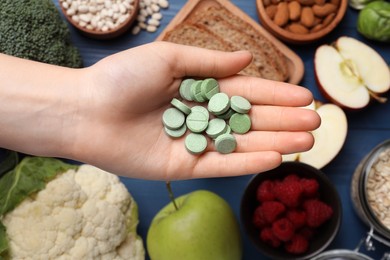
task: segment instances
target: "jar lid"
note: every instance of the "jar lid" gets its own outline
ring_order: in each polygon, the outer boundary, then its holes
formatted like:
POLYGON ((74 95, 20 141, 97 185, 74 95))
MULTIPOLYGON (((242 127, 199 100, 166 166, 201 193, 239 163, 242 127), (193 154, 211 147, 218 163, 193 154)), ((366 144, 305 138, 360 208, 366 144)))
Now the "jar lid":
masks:
POLYGON ((315 257, 310 260, 373 260, 373 259, 367 256, 356 251, 347 250, 343 249, 336 249, 334 250, 326 251, 315 257))

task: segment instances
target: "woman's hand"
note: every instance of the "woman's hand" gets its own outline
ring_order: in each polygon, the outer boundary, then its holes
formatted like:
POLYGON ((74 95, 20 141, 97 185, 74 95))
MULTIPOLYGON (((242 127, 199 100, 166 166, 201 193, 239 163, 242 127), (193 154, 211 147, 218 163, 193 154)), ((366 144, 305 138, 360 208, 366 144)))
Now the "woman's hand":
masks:
POLYGON ((162 42, 156 42, 127 50, 104 59, 84 71, 83 81, 85 85, 80 89, 81 93, 77 96, 79 105, 75 117, 79 119, 73 130, 72 150, 69 157, 73 159, 92 164, 119 175, 138 178, 167 180, 240 175, 258 173, 278 166, 281 162, 281 154, 305 151, 312 147, 314 140, 309 132, 320 126, 320 119, 316 112, 301 108, 311 103, 313 99, 312 94, 305 88, 285 83, 271 81, 258 78, 236 75, 253 59, 248 52, 227 53, 162 42), (187 152, 184 143, 184 137, 174 140, 165 134, 161 120, 163 112, 170 106, 170 101, 179 95, 178 90, 181 82, 184 77, 203 78, 212 77, 218 79, 221 90, 230 96, 239 95, 247 98, 252 104, 250 115, 252 122, 251 132, 243 135, 236 135, 237 143, 237 150, 229 155, 216 152, 210 141, 207 151, 201 155, 193 155, 187 152))

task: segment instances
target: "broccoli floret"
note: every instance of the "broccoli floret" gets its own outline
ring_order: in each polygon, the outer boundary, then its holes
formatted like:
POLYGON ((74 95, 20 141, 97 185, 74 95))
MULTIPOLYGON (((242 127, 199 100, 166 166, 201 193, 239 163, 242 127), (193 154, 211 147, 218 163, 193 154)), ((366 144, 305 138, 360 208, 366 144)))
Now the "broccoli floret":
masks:
POLYGON ((69 29, 52 0, 0 0, 0 52, 17 57, 68 67, 77 68, 82 67, 82 60, 78 50, 71 42, 69 29))

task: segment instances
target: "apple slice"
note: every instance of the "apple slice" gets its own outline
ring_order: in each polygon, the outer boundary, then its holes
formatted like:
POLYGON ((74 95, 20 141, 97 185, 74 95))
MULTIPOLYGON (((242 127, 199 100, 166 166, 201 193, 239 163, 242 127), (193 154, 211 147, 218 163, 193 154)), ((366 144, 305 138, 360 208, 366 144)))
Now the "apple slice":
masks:
POLYGON ((334 159, 341 149, 345 142, 348 128, 347 119, 344 111, 338 106, 334 104, 323 104, 317 101, 306 108, 315 110, 321 118, 321 126, 312 132, 315 139, 315 142, 313 146, 310 150, 305 152, 285 155, 283 155, 283 161, 299 161, 320 169, 322 168, 334 159))
POLYGON ((315 72, 318 86, 323 95, 331 101, 341 107, 355 110, 366 107, 373 98, 383 103, 387 100, 379 95, 386 93, 390 88, 390 70, 383 58, 373 49, 369 46, 353 38, 344 36, 339 38, 333 45, 321 45, 316 51, 314 60, 315 72))

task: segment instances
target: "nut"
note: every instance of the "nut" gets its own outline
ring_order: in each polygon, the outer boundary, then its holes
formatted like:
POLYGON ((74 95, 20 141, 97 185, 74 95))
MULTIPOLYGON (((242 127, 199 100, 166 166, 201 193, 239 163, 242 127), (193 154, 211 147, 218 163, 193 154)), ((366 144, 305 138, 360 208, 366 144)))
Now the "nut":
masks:
POLYGON ((277 10, 274 19, 273 19, 275 24, 281 27, 287 24, 287 23, 289 19, 288 7, 287 2, 280 2, 277 6, 277 10))
POLYGON ((301 6, 299 2, 297 1, 293 1, 288 3, 289 15, 289 19, 293 21, 295 21, 299 19, 301 15, 301 6))
POLYGON ((270 19, 274 19, 277 9, 277 6, 275 5, 270 5, 266 7, 265 10, 266 13, 270 19))
POLYGON ((301 24, 308 28, 312 27, 314 25, 315 19, 314 14, 312 8, 308 7, 304 7, 302 10, 301 16, 300 20, 301 24))
POLYGON ((305 34, 309 33, 309 30, 304 26, 298 23, 292 23, 287 26, 287 30, 289 30, 291 32, 299 34, 305 34))
POLYGON ((318 17, 325 17, 332 13, 335 13, 337 9, 337 6, 333 4, 329 3, 327 3, 323 5, 313 5, 312 9, 313 9, 314 14, 318 17))

